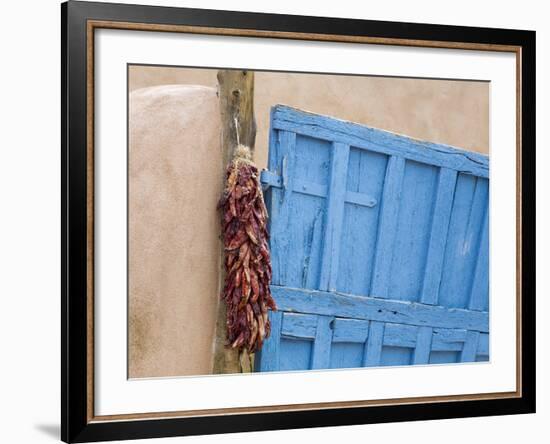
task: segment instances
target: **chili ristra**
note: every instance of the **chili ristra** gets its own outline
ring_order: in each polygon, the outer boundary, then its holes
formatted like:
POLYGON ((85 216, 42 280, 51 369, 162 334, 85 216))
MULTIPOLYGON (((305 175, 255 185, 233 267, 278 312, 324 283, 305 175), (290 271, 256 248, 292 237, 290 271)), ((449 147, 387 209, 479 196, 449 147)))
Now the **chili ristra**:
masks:
POLYGON ((268 309, 277 310, 276 305, 271 295, 270 286, 272 269, 268 242, 267 213, 259 180, 258 168, 252 162, 249 148, 243 145, 238 145, 232 162, 228 165, 226 173, 226 186, 219 204, 222 214, 222 234, 225 254, 224 261, 226 275, 222 296, 227 308, 227 346, 241 350, 246 348, 250 352, 258 351, 270 333, 270 323, 268 317, 268 309))

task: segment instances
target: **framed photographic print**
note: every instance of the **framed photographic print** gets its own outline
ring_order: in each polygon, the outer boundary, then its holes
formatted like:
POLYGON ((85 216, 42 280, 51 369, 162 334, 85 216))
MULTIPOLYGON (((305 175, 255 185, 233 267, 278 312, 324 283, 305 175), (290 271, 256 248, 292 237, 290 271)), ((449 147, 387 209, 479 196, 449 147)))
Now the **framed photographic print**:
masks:
POLYGON ((62 440, 81 442, 535 412, 535 32, 525 31, 68 1, 62 5, 62 440))

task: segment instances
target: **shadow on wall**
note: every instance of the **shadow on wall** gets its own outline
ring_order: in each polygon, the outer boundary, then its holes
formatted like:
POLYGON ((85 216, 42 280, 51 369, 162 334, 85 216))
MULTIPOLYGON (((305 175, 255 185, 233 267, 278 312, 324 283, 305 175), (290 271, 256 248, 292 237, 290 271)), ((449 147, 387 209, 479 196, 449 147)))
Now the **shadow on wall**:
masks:
POLYGON ((60 425, 58 424, 35 424, 35 429, 47 436, 57 441, 60 439, 60 425))

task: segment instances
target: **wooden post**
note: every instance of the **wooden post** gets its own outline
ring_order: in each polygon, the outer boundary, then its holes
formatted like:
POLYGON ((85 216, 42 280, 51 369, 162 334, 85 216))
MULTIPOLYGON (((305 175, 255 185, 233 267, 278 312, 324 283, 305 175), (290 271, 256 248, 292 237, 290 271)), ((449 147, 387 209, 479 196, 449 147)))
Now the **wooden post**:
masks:
MULTIPOLYGON (((224 178, 227 165, 231 160, 237 144, 237 130, 239 134, 238 140, 241 144, 249 146, 253 155, 254 150, 256 131, 256 124, 254 116, 254 73, 249 71, 235 70, 220 70, 217 75, 218 83, 218 93, 221 117, 221 136, 223 155, 222 173, 224 178), (238 123, 235 128, 235 119, 238 123)), ((226 341, 226 307, 224 302, 219 299, 217 316, 214 349, 213 374, 232 373, 244 373, 253 371, 253 356, 244 350, 240 353, 236 350, 225 347, 226 341)), ((223 256, 223 245, 220 252, 221 258, 220 283, 219 294, 222 290, 225 276, 223 256)))

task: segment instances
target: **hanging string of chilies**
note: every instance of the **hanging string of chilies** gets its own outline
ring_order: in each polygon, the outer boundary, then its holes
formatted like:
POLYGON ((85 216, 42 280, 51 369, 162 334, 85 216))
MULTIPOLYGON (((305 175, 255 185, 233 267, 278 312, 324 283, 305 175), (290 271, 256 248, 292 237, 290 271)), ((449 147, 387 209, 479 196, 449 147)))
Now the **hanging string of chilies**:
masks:
POLYGON ((218 206, 222 211, 222 233, 225 255, 224 262, 226 275, 222 296, 227 308, 227 334, 228 346, 241 350, 246 349, 250 352, 258 351, 270 333, 270 323, 268 317, 268 309, 277 310, 276 305, 271 295, 270 287, 271 275, 271 262, 268 242, 267 213, 259 180, 258 167, 253 163, 250 148, 239 143, 238 119, 234 118, 237 135, 237 146, 233 158, 227 167, 225 189, 218 206))

